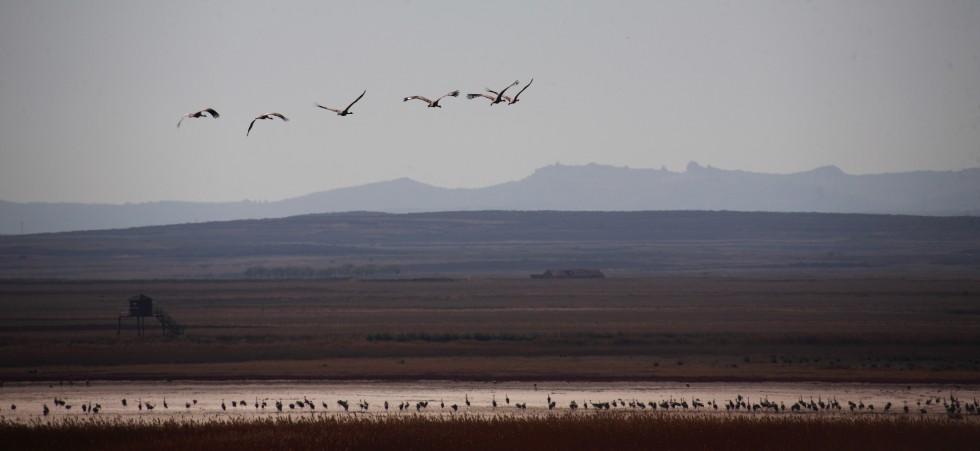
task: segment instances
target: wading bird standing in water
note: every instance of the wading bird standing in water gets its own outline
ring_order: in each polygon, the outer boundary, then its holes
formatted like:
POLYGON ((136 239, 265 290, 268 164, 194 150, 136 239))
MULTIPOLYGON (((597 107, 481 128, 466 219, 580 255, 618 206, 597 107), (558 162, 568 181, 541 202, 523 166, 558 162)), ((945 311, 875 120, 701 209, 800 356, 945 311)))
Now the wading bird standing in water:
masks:
POLYGON ((354 114, 349 109, 362 98, 366 93, 366 89, 365 91, 345 108, 346 109, 341 110, 324 106, 317 103, 315 103, 316 106, 336 113, 340 116, 345 116, 349 114, 354 114))
POLYGON ((269 119, 270 120, 276 117, 280 118, 284 121, 288 121, 290 120, 280 113, 273 112, 269 112, 271 113, 266 113, 261 115, 254 118, 249 127, 247 131, 247 136, 249 135, 250 131, 254 125, 257 120, 265 120, 269 119))
POLYGON ((441 99, 448 96, 457 97, 461 91, 455 90, 437 98, 433 101, 423 96, 418 95, 406 97, 402 100, 405 102, 415 99, 421 100, 427 103, 429 108, 441 108, 442 106, 438 104, 441 99))
POLYGON ((208 108, 199 111, 188 113, 182 116, 177 125, 178 129, 185 118, 196 118, 207 117, 207 112, 211 117, 215 119, 220 117, 218 112, 212 108, 208 108))

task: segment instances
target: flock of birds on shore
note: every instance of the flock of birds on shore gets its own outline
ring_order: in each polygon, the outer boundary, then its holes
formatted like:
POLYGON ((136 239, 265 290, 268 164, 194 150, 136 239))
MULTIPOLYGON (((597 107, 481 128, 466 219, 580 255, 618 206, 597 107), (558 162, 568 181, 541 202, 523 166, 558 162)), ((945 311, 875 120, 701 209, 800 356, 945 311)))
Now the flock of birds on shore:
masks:
MULTIPOLYGON (((568 410, 622 411, 705 412, 750 413, 772 414, 793 413, 849 413, 912 414, 924 415, 936 411, 941 404, 946 415, 953 419, 962 418, 966 415, 980 415, 980 402, 976 398, 971 401, 964 401, 951 394, 947 397, 933 396, 917 400, 914 407, 905 402, 899 408, 890 401, 878 407, 861 401, 841 403, 835 398, 825 400, 821 398, 805 400, 801 397, 791 405, 762 398, 753 402, 740 395, 721 404, 714 400, 706 401, 694 398, 689 402, 685 399, 663 399, 656 402, 652 401, 626 400, 619 398, 608 401, 570 401, 567 406, 568 410)), ((226 401, 222 399, 220 406, 221 412, 304 412, 329 411, 331 403, 321 400, 318 404, 305 396, 288 401, 256 398, 252 404, 243 399, 226 401)), ((385 401, 373 411, 369 401, 361 400, 352 405, 348 400, 338 399, 335 404, 338 411, 349 412, 355 408, 354 412, 393 412, 396 407, 400 413, 414 410, 419 414, 430 409, 430 400, 401 401, 396 405, 385 401)), ((165 397, 160 403, 140 399, 131 402, 124 398, 119 402, 123 410, 135 409, 149 413, 160 407, 167 411, 170 407, 165 397)), ((438 404, 439 411, 454 414, 474 405, 467 393, 461 403, 446 404, 442 399, 438 404)), ((493 410, 508 408, 527 411, 528 402, 511 402, 510 396, 505 396, 503 403, 499 403, 494 395, 489 406, 493 410)), ((98 414, 104 407, 98 403, 87 402, 78 405, 82 412, 88 414, 98 414)), ((69 413, 74 406, 63 398, 54 397, 53 406, 69 413)), ((549 394, 539 409, 551 411, 562 408, 549 394)), ((198 399, 183 402, 185 412, 198 405, 198 399)), ((45 402, 42 407, 42 416, 48 416, 52 411, 45 402)), ((10 410, 15 411, 17 405, 11 405, 10 410)))
MULTIPOLYGON (((483 98, 489 100, 491 106, 500 103, 512 105, 519 101, 519 96, 535 81, 532 80, 513 96, 507 96, 505 91, 520 84, 516 81, 498 91, 486 87, 485 92, 466 94, 467 99, 483 98)), ((402 98, 404 103, 410 100, 419 100, 425 102, 429 108, 443 108, 439 103, 444 97, 457 97, 461 94, 459 90, 454 90, 432 100, 422 95, 414 95, 402 98)), ((201 110, 190 112, 183 115, 177 124, 178 129, 185 118, 208 118, 216 119, 221 116, 215 108, 206 108, 201 110)), ((354 114, 351 108, 366 95, 366 89, 361 94, 343 109, 324 106, 318 103, 314 103, 315 106, 335 113, 341 117, 354 114)), ((272 120, 277 118, 285 122, 290 120, 280 112, 267 112, 255 117, 251 122, 245 136, 249 135, 256 122, 260 120, 272 120)))

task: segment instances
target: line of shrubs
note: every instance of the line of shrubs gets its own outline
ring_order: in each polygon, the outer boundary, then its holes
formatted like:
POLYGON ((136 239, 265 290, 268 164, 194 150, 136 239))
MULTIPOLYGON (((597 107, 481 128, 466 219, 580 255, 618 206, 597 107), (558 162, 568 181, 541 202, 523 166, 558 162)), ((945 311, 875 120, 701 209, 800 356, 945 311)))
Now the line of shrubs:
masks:
POLYGON ((399 267, 394 265, 377 265, 373 264, 359 265, 349 263, 343 265, 321 268, 317 268, 306 266, 284 266, 278 267, 256 266, 247 268, 244 273, 246 279, 320 279, 344 277, 373 277, 392 276, 400 273, 399 267))

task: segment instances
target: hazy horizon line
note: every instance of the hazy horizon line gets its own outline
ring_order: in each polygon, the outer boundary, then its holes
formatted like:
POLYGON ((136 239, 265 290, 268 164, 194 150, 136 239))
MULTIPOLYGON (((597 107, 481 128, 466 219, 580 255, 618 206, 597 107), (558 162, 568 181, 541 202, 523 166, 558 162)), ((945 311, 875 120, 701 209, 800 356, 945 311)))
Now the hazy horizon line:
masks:
POLYGON ((903 174, 929 172, 960 172, 980 169, 980 166, 968 167, 956 169, 920 169, 905 171, 896 171, 857 173, 849 173, 836 164, 828 164, 793 172, 762 172, 743 169, 733 169, 723 168, 690 160, 682 170, 672 171, 665 165, 658 167, 639 167, 593 162, 582 164, 570 164, 558 162, 536 168, 523 177, 480 186, 466 187, 458 187, 443 186, 408 176, 390 178, 349 185, 323 189, 277 199, 253 199, 247 198, 219 200, 188 200, 168 199, 148 200, 133 202, 41 200, 21 201, 11 200, 0 197, 0 202, 19 204, 68 204, 120 206, 165 203, 219 204, 226 203, 274 203, 326 192, 394 182, 400 180, 410 180, 416 183, 439 189, 454 190, 478 190, 523 181, 544 169, 559 167, 578 167, 583 168, 593 166, 626 170, 649 171, 661 171, 674 174, 686 174, 692 170, 705 169, 727 172, 736 172, 767 175, 789 175, 800 174, 827 168, 834 168, 842 174, 848 176, 903 174))

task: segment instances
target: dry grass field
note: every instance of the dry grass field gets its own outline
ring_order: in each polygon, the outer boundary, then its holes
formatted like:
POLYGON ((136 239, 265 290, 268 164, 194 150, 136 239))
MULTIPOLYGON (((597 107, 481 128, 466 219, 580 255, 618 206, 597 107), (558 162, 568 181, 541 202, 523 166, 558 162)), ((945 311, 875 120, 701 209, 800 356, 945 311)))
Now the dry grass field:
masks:
POLYGON ((974 422, 875 417, 849 418, 836 417, 808 418, 796 416, 746 416, 712 417, 697 415, 624 414, 597 414, 527 417, 501 416, 489 419, 460 416, 432 417, 374 417, 361 419, 329 416, 298 419, 274 419, 222 422, 79 420, 50 424, 23 425, 0 422, 0 440, 11 449, 142 450, 249 450, 253 449, 334 450, 396 449, 405 450, 456 449, 481 450, 512 449, 557 450, 588 449, 649 450, 654 449, 683 450, 882 450, 975 449, 980 439, 980 423, 974 422))
POLYGON ((977 383, 980 379, 980 282, 973 279, 919 279, 904 277, 754 277, 693 276, 556 280, 485 278, 417 280, 160 281, 0 281, 0 380, 17 380, 286 378, 290 379, 653 380, 815 380, 977 383), (146 293, 186 328, 183 337, 166 339, 157 324, 149 322, 146 337, 137 337, 132 319, 125 320, 122 334, 117 337, 117 315, 130 295, 146 293))

